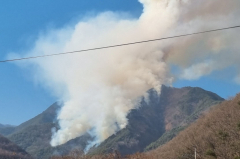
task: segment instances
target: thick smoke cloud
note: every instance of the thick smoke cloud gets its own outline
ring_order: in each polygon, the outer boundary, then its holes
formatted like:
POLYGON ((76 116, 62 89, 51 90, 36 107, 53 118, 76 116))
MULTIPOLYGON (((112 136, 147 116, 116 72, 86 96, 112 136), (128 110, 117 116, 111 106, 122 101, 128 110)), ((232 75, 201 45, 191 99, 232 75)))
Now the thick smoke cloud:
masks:
MULTIPOLYGON (((235 30, 201 35, 136 45, 88 52, 62 56, 58 56, 27 61, 23 65, 32 66, 35 78, 40 82, 63 102, 63 106, 58 116, 60 129, 53 134, 51 144, 53 146, 63 144, 69 140, 89 132, 96 137, 96 142, 102 141, 120 129, 124 128, 128 122, 126 116, 130 110, 138 107, 139 99, 142 95, 147 97, 146 91, 154 87, 159 93, 162 84, 171 84, 173 81, 173 77, 190 80, 198 79, 205 75, 210 75, 213 71, 221 70, 230 66, 238 69, 240 60, 239 51, 239 41, 236 35, 239 30, 235 30), (173 76, 170 71, 172 65, 179 67, 179 72, 173 76)), ((41 55, 117 44, 150 39, 217 28, 237 24, 236 16, 238 16, 239 4, 238 0, 227 1, 223 0, 140 0, 144 7, 142 15, 138 18, 132 18, 130 14, 124 13, 104 12, 90 18, 85 18, 73 26, 64 27, 63 29, 54 30, 40 36, 36 42, 34 47, 30 50, 28 55, 41 55)), ((236 76, 235 81, 240 83, 239 72, 236 72, 236 76)))

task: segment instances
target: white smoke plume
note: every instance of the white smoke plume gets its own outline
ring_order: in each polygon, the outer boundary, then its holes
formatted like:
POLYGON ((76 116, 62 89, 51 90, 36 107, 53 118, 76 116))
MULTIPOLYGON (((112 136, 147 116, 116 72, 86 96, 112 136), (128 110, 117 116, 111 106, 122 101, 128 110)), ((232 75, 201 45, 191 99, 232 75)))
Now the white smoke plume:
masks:
MULTIPOLYGON (((170 70, 172 65, 176 66, 181 70, 176 77, 191 80, 198 79, 205 75, 210 75, 213 71, 220 70, 230 66, 239 67, 240 56, 238 56, 239 46, 239 41, 236 35, 238 30, 234 31, 228 31, 162 41, 108 49, 68 55, 51 57, 33 60, 24 62, 32 67, 34 74, 38 80, 63 102, 63 106, 58 116, 60 129, 52 135, 51 145, 56 146, 89 132, 95 136, 99 143, 120 129, 124 128, 128 122, 126 117, 130 110, 138 107, 139 97, 146 95, 147 90, 154 88, 159 92, 162 84, 171 84, 173 80, 170 70)), ((237 24, 240 20, 235 20, 238 16, 239 0, 234 0, 230 1, 222 0, 140 0, 144 7, 142 15, 138 18, 134 18, 128 13, 105 12, 89 18, 85 18, 73 26, 63 27, 65 28, 52 31, 40 36, 36 42, 34 47, 29 51, 28 55, 42 55, 111 45, 137 41, 157 38, 186 33, 218 28, 237 24)), ((236 75, 236 81, 240 77, 236 75)))
POLYGON ((209 62, 199 63, 195 64, 188 68, 183 71, 182 75, 180 75, 180 78, 184 79, 193 80, 198 79, 203 75, 207 75, 211 73, 214 69, 214 67, 217 65, 212 61, 207 61, 209 62))

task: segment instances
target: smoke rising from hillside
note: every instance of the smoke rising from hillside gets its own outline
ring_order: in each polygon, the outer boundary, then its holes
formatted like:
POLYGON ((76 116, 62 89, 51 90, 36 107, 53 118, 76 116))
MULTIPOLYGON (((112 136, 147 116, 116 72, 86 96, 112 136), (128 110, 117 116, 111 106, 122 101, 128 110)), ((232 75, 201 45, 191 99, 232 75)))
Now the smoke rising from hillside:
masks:
MULTIPOLYGON (((159 93, 162 84, 171 84, 173 81, 173 77, 191 80, 198 79, 204 75, 208 75, 217 70, 221 70, 230 66, 239 67, 240 56, 237 55, 239 50, 238 39, 236 34, 240 30, 221 32, 163 41, 102 50, 75 54, 63 56, 58 56, 27 61, 22 64, 32 67, 36 79, 40 82, 63 102, 63 106, 58 116, 60 130, 54 133, 52 137, 51 146, 61 145, 69 140, 89 132, 96 137, 97 143, 102 141, 120 129, 124 128, 128 122, 126 116, 131 109, 137 108, 141 96, 145 96, 148 89, 155 88, 159 93), (172 65, 178 66, 179 70, 178 74, 173 75, 170 70, 172 65)), ((138 19, 132 17, 127 13, 104 12, 92 17, 85 18, 73 26, 68 26, 62 29, 54 30, 40 36, 36 42, 34 47, 30 50, 28 55, 40 55, 105 46, 162 37, 211 29, 219 28, 236 24, 240 21, 235 19, 238 15, 239 3, 237 0, 230 1, 222 0, 201 0, 201 4, 198 0, 140 0, 144 7, 143 13, 138 19), (217 10, 215 6, 219 6, 217 10)), ((239 76, 236 75, 236 81, 240 80, 239 76)))

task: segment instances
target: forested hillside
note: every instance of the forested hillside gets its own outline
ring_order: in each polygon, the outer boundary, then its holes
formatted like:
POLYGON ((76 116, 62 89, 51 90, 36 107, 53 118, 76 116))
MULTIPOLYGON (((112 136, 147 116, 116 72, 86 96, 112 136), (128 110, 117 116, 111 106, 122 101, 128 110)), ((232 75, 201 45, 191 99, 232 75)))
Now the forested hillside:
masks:
POLYGON ((211 107, 225 100, 214 93, 195 87, 190 87, 178 88, 168 87, 163 85, 160 96, 155 91, 151 90, 149 92, 149 98, 147 103, 143 98, 141 105, 139 109, 133 110, 129 113, 128 118, 129 122, 126 128, 122 130, 111 136, 102 143, 97 147, 91 149, 89 153, 91 155, 103 154, 110 153, 116 150, 120 152, 123 155, 127 155, 146 150, 150 150, 155 148, 169 141, 170 140, 191 123, 198 119, 200 115, 206 111, 211 107))
MULTIPOLYGON (((83 156, 79 155, 79 159, 113 159, 117 158, 134 159, 194 159, 195 149, 197 153, 197 159, 240 159, 240 97, 239 93, 234 99, 226 101, 212 108, 209 112, 204 115, 194 123, 184 130, 178 135, 170 141, 154 150, 148 152, 142 153, 138 153, 128 156, 122 157, 116 153, 105 155, 87 156, 83 156)), ((62 157, 56 157, 53 159, 73 159, 76 153, 70 156, 62 157)))
POLYGON ((0 135, 0 158, 3 159, 32 159, 30 155, 18 146, 16 145, 6 138, 0 135))
POLYGON ((50 107, 40 114, 33 118, 21 124, 10 131, 5 131, 9 129, 5 129, 4 128, 6 137, 18 145, 23 149, 30 154, 35 158, 40 159, 47 159, 51 157, 53 155, 65 155, 69 154, 69 152, 74 150, 75 149, 79 149, 84 150, 88 142, 88 141, 92 139, 88 134, 85 135, 70 141, 65 144, 56 147, 52 147, 50 144, 52 133, 52 128, 58 128, 57 124, 56 119, 57 112, 60 107, 57 103, 53 103, 50 107))
POLYGON ((222 103, 216 107, 206 115, 200 119, 178 135, 178 136, 168 143, 159 148, 148 153, 152 158, 171 159, 192 159, 194 154, 194 150, 196 147, 198 159, 212 159, 216 158, 221 159, 240 159, 240 93, 232 100, 226 101, 222 103))
MULTIPOLYGON (((128 115, 129 124, 126 127, 115 134, 111 136, 98 146, 92 147, 89 152, 89 155, 110 154, 117 151, 122 155, 127 155, 154 149, 161 145, 165 144, 198 118, 211 107, 225 100, 214 93, 198 88, 192 87, 176 88, 163 86, 160 94, 153 90, 149 90, 149 95, 148 100, 142 98, 139 109, 133 109, 128 115)), ((16 127, 14 127, 9 131, 5 131, 7 137, 34 157, 41 159, 46 159, 54 155, 67 155, 77 151, 82 152, 93 138, 88 134, 79 137, 57 147, 51 147, 50 143, 52 132, 52 128, 57 128, 56 116, 59 105, 55 103, 42 113, 30 120, 16 127)))

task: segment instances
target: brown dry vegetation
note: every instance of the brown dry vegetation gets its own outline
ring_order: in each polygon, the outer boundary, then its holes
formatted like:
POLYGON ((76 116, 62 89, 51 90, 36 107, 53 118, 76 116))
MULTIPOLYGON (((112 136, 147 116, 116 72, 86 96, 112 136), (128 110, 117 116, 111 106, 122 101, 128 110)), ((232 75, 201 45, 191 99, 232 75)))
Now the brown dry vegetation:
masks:
POLYGON ((83 155, 83 153, 79 153, 78 151, 74 151, 67 156, 58 157, 60 156, 53 157, 50 159, 149 159, 149 156, 145 155, 147 154, 140 153, 136 153, 136 154, 123 157, 118 153, 117 152, 115 153, 102 155, 90 156, 83 155))
POLYGON ((0 159, 32 159, 26 152, 16 145, 4 137, 0 135, 0 159))
POLYGON ((194 148, 198 149, 197 150, 197 159, 212 159, 216 158, 221 159, 240 159, 240 93, 233 99, 222 103, 216 107, 206 115, 193 124, 168 143, 161 147, 148 153, 148 155, 151 155, 151 158, 172 159, 192 159, 194 156, 194 148))
POLYGON ((117 153, 105 155, 93 156, 85 156, 80 153, 76 151, 71 153, 69 156, 61 157, 54 157, 51 159, 116 159, 120 158, 133 159, 194 159, 194 149, 197 148, 197 159, 240 159, 240 94, 233 99, 223 102, 193 124, 168 143, 156 149, 149 152, 143 153, 137 153, 133 155, 125 157, 120 157, 117 153))
POLYGON ((149 91, 149 102, 147 103, 143 100, 140 108, 136 110, 132 110, 128 115, 128 125, 123 129, 111 136, 103 142, 98 146, 90 149, 88 155, 95 155, 111 153, 115 150, 119 151, 123 155, 127 155, 132 154, 136 152, 140 152, 152 150, 164 144, 169 141, 174 137, 181 131, 191 123, 198 119, 202 113, 209 110, 209 108, 223 101, 223 99, 217 95, 211 92, 195 87, 185 87, 180 89, 176 88, 168 87, 163 85, 160 96, 156 92, 152 90, 149 91))

